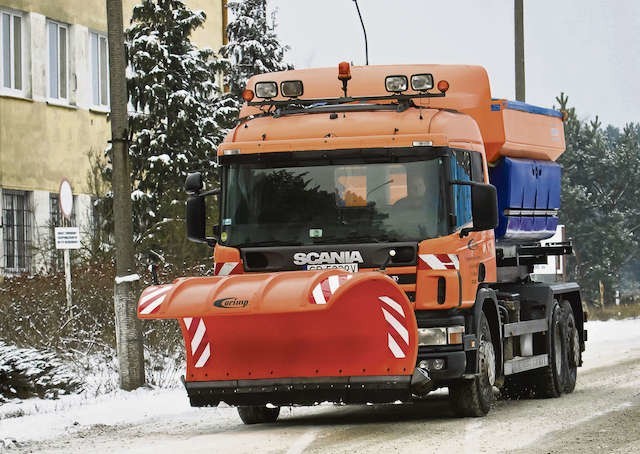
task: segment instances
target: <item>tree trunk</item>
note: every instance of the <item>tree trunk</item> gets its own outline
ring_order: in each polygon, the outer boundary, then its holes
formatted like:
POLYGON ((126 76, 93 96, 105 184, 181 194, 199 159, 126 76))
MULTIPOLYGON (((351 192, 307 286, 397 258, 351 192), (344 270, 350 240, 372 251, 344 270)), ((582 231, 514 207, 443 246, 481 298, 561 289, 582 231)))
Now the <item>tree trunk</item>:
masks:
POLYGON ((131 390, 142 386, 145 381, 142 336, 140 322, 137 318, 136 305, 138 294, 138 277, 135 273, 131 199, 131 185, 128 161, 128 132, 127 99, 125 70, 126 66, 124 42, 122 0, 106 0, 108 27, 109 64, 110 74, 110 115, 112 140, 113 188, 114 197, 113 202, 114 227, 116 258, 116 274, 114 296, 117 353, 119 364, 120 387, 125 390, 131 390))

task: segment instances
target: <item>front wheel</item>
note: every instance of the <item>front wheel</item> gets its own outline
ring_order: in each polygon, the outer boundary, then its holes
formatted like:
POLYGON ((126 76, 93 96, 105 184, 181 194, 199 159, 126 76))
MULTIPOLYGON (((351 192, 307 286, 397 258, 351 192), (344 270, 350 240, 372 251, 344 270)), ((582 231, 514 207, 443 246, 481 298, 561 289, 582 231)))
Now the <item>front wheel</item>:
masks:
POLYGON ((478 365, 479 373, 471 380, 463 380, 451 385, 449 389, 450 400, 455 414, 462 417, 468 416, 475 417, 485 416, 489 411, 494 398, 493 391, 493 387, 495 383, 496 371, 496 365, 495 352, 491 337, 489 325, 485 315, 482 312, 480 320, 479 340, 478 351, 478 365))
POLYGON ((240 417, 244 424, 250 425, 251 424, 268 423, 272 423, 276 421, 279 415, 280 407, 254 406, 239 406, 237 409, 240 417))

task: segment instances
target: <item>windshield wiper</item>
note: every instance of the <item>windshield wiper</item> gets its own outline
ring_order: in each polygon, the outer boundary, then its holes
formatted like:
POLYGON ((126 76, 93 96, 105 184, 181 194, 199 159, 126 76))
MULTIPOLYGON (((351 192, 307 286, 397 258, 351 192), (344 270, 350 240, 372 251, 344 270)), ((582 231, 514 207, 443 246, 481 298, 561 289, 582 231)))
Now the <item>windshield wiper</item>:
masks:
POLYGON ((296 242, 277 240, 266 240, 264 241, 248 242, 237 245, 237 247, 257 247, 278 246, 299 246, 303 244, 300 242, 296 242))
POLYGON ((398 241, 396 238, 390 237, 387 235, 380 235, 376 236, 366 235, 348 235, 344 236, 335 236, 317 239, 314 239, 313 244, 336 244, 356 242, 369 243, 394 242, 398 241))

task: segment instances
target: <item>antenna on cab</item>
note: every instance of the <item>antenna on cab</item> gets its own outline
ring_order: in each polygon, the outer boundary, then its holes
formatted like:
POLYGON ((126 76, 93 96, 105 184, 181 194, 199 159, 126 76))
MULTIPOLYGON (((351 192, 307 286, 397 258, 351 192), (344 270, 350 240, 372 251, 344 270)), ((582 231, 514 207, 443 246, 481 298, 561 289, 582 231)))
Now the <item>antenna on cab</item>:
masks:
POLYGON ((356 7, 357 12, 362 26, 364 36, 365 48, 365 58, 366 64, 368 67, 369 62, 368 57, 368 47, 367 36, 365 27, 360 11, 357 1, 358 0, 353 0, 356 7))

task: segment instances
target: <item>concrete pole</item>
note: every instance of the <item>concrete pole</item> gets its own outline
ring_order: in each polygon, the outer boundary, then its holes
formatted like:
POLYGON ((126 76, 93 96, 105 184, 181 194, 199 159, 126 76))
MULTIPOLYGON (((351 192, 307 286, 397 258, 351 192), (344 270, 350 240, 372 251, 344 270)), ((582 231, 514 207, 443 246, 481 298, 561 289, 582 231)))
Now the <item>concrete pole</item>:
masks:
POLYGON ((523 0, 514 0, 514 13, 515 35, 515 78, 516 100, 518 101, 525 102, 525 68, 524 45, 524 31, 523 8, 523 0))
POLYGON ((139 294, 138 283, 139 276, 135 273, 131 197, 131 180, 128 162, 128 122, 126 80, 125 71, 126 66, 124 41, 122 0, 106 0, 108 28, 110 83, 110 115, 112 140, 113 190, 114 195, 113 206, 116 259, 116 275, 114 289, 114 300, 117 353, 119 364, 120 387, 125 390, 131 390, 142 386, 145 382, 142 335, 140 322, 137 318, 136 309, 139 294))

